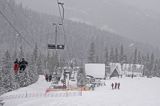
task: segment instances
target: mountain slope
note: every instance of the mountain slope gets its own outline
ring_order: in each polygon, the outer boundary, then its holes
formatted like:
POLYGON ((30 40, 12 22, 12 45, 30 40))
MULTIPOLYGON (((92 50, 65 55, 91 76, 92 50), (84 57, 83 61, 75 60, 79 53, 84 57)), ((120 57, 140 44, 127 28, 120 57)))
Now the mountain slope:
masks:
POLYGON ((68 11, 70 11, 68 15, 67 16, 71 18, 75 17, 93 24, 94 25, 98 25, 98 26, 103 28, 107 27, 106 30, 110 29, 119 34, 120 35, 139 41, 143 42, 147 42, 151 44, 159 45, 159 40, 156 38, 159 38, 160 30, 160 24, 159 26, 160 21, 159 19, 160 15, 156 14, 153 14, 154 12, 143 11, 135 8, 131 6, 126 5, 117 0, 106 0, 102 2, 103 1, 93 0, 95 1, 88 0, 86 1, 71 2, 71 5, 70 3, 69 8, 72 4, 72 10, 81 10, 79 11, 71 11, 71 9, 68 11), (84 3, 83 7, 82 4, 82 3, 84 3), (81 11, 85 11, 85 15, 84 12, 81 11))
MULTIPOLYGON (((160 31, 160 7, 159 9, 160 2, 157 0, 120 0, 122 1, 116 0, 68 0, 66 1, 64 0, 65 6, 65 17, 69 19, 75 20, 79 20, 96 26, 107 30, 110 30, 117 33, 122 36, 127 37, 134 40, 146 43, 146 42, 159 47, 160 43, 159 37, 160 31)), ((34 3, 33 0, 23 0, 24 5, 29 7, 37 11, 51 14, 58 15, 57 10, 58 9, 55 1, 34 0, 34 3)))
MULTIPOLYGON (((8 24, 3 18, 4 17, 0 16, 0 28, 1 26, 0 33, 0 37, 2 38, 0 43, 1 45, 0 47, 2 51, 1 52, 8 49, 14 52, 15 48, 16 47, 20 47, 22 44, 23 46, 27 52, 31 51, 34 46, 36 42, 43 53, 47 53, 47 44, 50 43, 54 43, 54 39, 55 35, 54 30, 55 30, 53 25, 52 27, 52 23, 56 23, 59 22, 58 17, 44 14, 40 14, 27 9, 23 9, 21 5, 17 5, 13 2, 8 2, 4 0, 2 0, 0 4, 2 10, 8 18, 13 24, 22 34, 27 41, 29 41, 30 45, 32 45, 32 47, 31 47, 22 39, 20 37, 16 38, 16 34, 15 32, 8 24), (4 5, 5 9, 2 7, 4 5)), ((58 39, 58 43, 62 43, 60 44, 66 43, 67 45, 67 49, 63 54, 63 55, 70 54, 70 58, 71 57, 87 58, 88 54, 88 50, 91 42, 95 42, 96 46, 96 54, 100 56, 103 60, 104 50, 105 48, 118 47, 122 44, 125 46, 126 52, 127 53, 132 53, 135 47, 136 47, 141 51, 144 53, 151 52, 157 53, 158 54, 159 52, 151 46, 146 46, 146 44, 138 43, 134 41, 121 37, 116 34, 115 33, 101 30, 93 26, 85 24, 85 23, 74 22, 67 20, 65 20, 66 39, 65 40, 61 29, 62 28, 59 28, 58 39), (134 48, 130 48, 128 45, 132 44, 133 43, 135 44, 134 48)))

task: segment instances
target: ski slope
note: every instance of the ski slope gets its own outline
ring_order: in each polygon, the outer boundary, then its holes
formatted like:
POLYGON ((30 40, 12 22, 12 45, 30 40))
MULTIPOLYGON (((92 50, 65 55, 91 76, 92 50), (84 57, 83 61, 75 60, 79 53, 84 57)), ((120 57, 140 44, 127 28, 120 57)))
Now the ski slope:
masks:
MULTIPOLYGON (((160 83, 160 78, 132 78, 134 79, 128 78, 115 78, 110 80, 106 80, 106 86, 99 87, 94 90, 96 91, 86 91, 82 92, 82 97, 81 95, 75 96, 63 96, 55 97, 57 96, 51 97, 33 97, 27 98, 7 99, 5 101, 5 105, 3 106, 160 106, 160 86, 159 81, 160 83), (120 82, 121 84, 120 90, 112 90, 110 86, 112 82, 120 82)), ((25 88, 22 88, 12 92, 10 92, 2 96, 16 95, 26 93, 45 93, 46 88, 51 84, 45 81, 43 76, 40 76, 39 81, 36 83, 32 85, 25 88)), ((51 93, 58 93, 56 92, 48 92, 51 93)))

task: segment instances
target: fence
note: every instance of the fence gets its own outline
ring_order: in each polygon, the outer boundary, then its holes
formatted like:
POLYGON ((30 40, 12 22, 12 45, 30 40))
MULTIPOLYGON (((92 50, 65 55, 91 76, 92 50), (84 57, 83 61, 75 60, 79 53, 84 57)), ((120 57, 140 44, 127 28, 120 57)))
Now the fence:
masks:
POLYGON ((5 100, 8 99, 6 100, 11 99, 20 99, 31 98, 38 97, 36 98, 45 97, 67 97, 78 96, 82 96, 82 92, 80 91, 74 92, 70 92, 66 91, 64 92, 59 92, 44 94, 46 93, 26 93, 28 92, 21 94, 12 95, 2 96, 0 98, 1 100, 5 100))

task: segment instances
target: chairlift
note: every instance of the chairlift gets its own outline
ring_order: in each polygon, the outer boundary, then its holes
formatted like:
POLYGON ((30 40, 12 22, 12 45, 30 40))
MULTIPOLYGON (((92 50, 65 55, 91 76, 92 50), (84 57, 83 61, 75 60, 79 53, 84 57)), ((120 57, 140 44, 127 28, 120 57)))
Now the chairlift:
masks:
POLYGON ((14 59, 15 57, 14 63, 14 67, 13 65, 15 73, 17 74, 18 71, 18 74, 23 73, 25 73, 25 69, 26 71, 27 69, 26 70, 28 63, 24 58, 23 55, 20 55, 20 58, 19 56, 20 51, 23 49, 22 46, 22 39, 20 35, 18 34, 16 34, 15 43, 15 49, 14 47, 15 51, 15 55, 14 59), (17 58, 19 58, 22 60, 17 60, 17 58), (17 43, 20 42, 19 44, 17 43), (23 59, 23 63, 22 61, 23 59))
POLYGON ((48 44, 48 49, 56 49, 56 45, 54 44, 48 44))
POLYGON ((60 49, 62 50, 66 47, 62 44, 62 45, 48 44, 48 49, 60 49))

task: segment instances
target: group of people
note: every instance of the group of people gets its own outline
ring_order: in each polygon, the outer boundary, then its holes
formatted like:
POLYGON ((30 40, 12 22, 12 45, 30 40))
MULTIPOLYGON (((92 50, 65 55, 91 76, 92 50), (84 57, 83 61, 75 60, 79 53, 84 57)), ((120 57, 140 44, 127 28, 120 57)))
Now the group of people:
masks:
POLYGON ((25 70, 27 65, 28 65, 28 63, 23 57, 20 61, 17 59, 15 60, 14 65, 14 71, 16 75, 20 69, 20 73, 25 70))
POLYGON ((47 82, 51 82, 52 78, 52 75, 50 74, 51 75, 47 74, 46 73, 45 78, 47 82))
POLYGON ((117 83, 117 82, 111 84, 112 89, 120 89, 120 82, 117 83))

